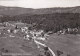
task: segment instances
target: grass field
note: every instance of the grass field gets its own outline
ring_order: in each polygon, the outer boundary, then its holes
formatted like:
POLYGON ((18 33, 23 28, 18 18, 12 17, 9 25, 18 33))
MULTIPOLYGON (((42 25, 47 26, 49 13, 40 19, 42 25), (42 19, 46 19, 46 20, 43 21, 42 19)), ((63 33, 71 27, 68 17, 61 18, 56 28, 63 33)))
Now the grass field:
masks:
POLYGON ((51 46, 51 48, 55 53, 57 56, 57 50, 58 50, 62 52, 64 53, 59 56, 63 56, 68 56, 66 55, 75 56, 80 56, 80 37, 76 35, 72 35, 68 34, 64 35, 59 35, 59 36, 55 34, 52 34, 49 38, 47 42, 46 41, 46 46, 47 44, 50 48, 51 46))
POLYGON ((39 54, 39 50, 37 48, 36 44, 33 42, 26 40, 22 39, 24 38, 19 36, 20 35, 13 34, 16 36, 14 37, 9 37, 9 35, 7 34, 2 34, 4 35, 0 35, 1 36, 0 39, 0 54, 5 53, 10 53, 17 54, 15 53, 23 55, 22 54, 23 52, 24 55, 22 56, 37 56, 39 54))
MULTIPOLYGON (((25 53, 26 53, 25 56, 38 56, 36 55, 41 54, 40 50, 38 49, 36 44, 34 42, 27 40, 23 39, 23 35, 25 34, 18 32, 20 33, 15 34, 11 33, 7 33, 7 31, 6 34, 2 34, 0 34, 0 54, 5 53, 22 53, 20 54, 25 53), (10 37, 10 35, 14 35, 14 37, 10 37)), ((57 50, 61 51, 62 52, 64 53, 59 56, 68 56, 66 55, 75 56, 80 56, 80 35, 79 34, 77 35, 72 35, 70 34, 62 35, 53 34, 49 36, 47 41, 41 41, 39 42, 44 43, 54 51, 57 56, 57 50)), ((5 31, 3 32, 4 33, 5 31)))

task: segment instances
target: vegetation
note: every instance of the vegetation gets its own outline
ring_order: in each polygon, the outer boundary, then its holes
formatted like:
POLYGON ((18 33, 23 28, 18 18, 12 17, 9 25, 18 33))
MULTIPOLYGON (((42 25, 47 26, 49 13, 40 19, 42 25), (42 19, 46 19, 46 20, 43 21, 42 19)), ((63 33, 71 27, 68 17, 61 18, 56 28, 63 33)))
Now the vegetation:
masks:
POLYGON ((6 16, 0 17, 0 22, 11 21, 19 21, 19 20, 25 23, 34 24, 35 22, 35 24, 34 28, 39 29, 43 29, 47 32, 48 31, 58 32, 56 31, 66 28, 71 28, 80 27, 80 14, 78 13, 55 13, 53 14, 45 14, 35 15, 37 14, 33 15, 25 15, 27 14, 23 15, 12 16, 10 17, 11 16, 6 16))
POLYGON ((57 56, 61 56, 59 55, 63 54, 63 52, 58 50, 57 51, 57 56))

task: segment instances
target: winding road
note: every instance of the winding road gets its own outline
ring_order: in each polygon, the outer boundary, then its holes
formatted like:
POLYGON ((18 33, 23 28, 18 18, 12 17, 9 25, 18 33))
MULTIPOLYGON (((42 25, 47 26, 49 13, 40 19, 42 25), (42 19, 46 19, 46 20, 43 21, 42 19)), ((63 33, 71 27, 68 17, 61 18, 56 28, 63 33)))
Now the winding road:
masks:
MULTIPOLYGON (((45 47, 46 47, 48 46, 36 40, 34 40, 35 43, 45 47)), ((48 48, 50 52, 51 52, 53 56, 57 56, 55 54, 49 46, 48 48)))

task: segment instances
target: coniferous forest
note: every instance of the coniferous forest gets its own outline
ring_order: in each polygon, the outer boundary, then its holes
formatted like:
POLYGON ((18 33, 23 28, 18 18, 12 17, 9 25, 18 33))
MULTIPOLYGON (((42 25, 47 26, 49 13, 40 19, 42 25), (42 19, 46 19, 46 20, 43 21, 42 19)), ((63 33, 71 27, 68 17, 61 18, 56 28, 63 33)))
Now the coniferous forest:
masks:
POLYGON ((80 14, 78 13, 55 13, 51 14, 42 14, 36 15, 38 14, 30 15, 25 14, 13 16, 8 16, 4 15, 3 17, 0 17, 0 22, 13 21, 20 21, 25 23, 34 24, 35 23, 34 29, 35 28, 40 29, 44 29, 46 31, 51 31, 55 32, 62 29, 67 28, 71 28, 80 27, 80 14))

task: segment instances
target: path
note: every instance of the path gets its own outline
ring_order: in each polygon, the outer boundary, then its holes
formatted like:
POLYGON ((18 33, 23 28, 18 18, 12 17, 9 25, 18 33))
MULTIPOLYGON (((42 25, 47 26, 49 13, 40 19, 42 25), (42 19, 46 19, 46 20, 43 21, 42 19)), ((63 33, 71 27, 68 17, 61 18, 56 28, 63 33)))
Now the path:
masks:
MULTIPOLYGON (((38 40, 34 40, 35 43, 41 45, 45 47, 47 47, 46 45, 42 43, 37 41, 38 40)), ((55 54, 50 47, 49 48, 48 46, 49 50, 52 54, 53 56, 57 56, 55 54)))

